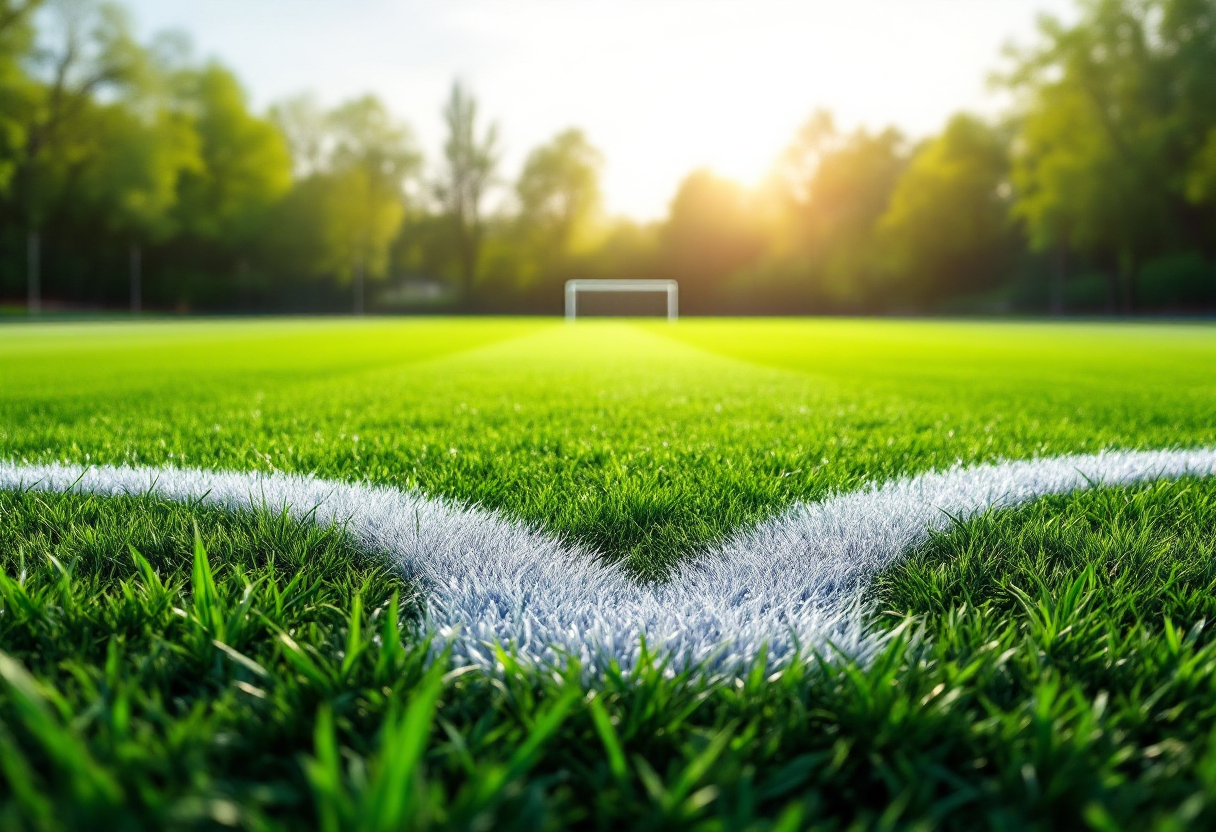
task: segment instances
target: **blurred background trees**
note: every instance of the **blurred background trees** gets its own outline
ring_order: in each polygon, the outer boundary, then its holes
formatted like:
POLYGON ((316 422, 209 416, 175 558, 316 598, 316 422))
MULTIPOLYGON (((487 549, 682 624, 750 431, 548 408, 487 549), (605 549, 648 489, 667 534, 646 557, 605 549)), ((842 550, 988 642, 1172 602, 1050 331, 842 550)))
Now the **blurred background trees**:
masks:
POLYGON ((351 286, 353 312, 365 311, 367 280, 385 281, 390 274, 390 254, 407 212, 406 184, 419 173, 421 158, 409 127, 395 120, 379 100, 369 95, 347 102, 327 113, 308 95, 282 103, 272 110, 271 117, 290 148, 296 174, 296 184, 278 205, 263 253, 268 262, 288 265, 296 273, 351 286))
POLYGON ((448 133, 443 149, 444 166, 434 189, 440 208, 449 219, 459 267, 461 301, 467 308, 471 308, 479 269, 483 232, 483 202, 497 168, 499 151, 496 125, 491 124, 479 137, 477 119, 477 102, 459 82, 453 85, 449 101, 442 112, 448 133))
POLYGON ((681 282, 683 308, 692 313, 1197 312, 1216 309, 1216 0, 1083 0, 1076 24, 1044 18, 1036 43, 1009 53, 996 83, 1010 95, 1010 108, 999 120, 956 114, 937 135, 913 139, 890 127, 841 129, 827 112, 813 113, 760 185, 750 189, 707 170, 694 170, 678 185, 664 219, 642 223, 604 213, 599 182, 606 160, 589 136, 571 126, 528 154, 519 172, 502 171, 500 134, 470 90, 457 82, 442 110, 447 136, 440 155, 428 168, 408 125, 371 94, 328 108, 306 94, 257 113, 235 75, 218 63, 196 61, 180 35, 139 44, 121 7, 92 0, 0 0, 0 302, 27 307, 242 311, 436 310, 551 312, 560 308, 560 284, 570 277, 675 278, 681 282))

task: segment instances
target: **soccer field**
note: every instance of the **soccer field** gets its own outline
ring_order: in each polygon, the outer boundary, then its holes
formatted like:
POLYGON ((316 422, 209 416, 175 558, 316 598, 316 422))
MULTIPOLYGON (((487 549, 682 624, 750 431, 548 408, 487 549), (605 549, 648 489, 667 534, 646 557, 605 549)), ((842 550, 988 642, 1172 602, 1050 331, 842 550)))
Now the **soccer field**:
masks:
POLYGON ((0 335, 0 535, 0 828, 209 826, 346 829, 467 828, 1196 828, 1216 825, 1216 642, 1202 624, 1216 612, 1216 481, 1209 449, 1216 447, 1216 328, 1198 325, 1022 324, 780 320, 651 322, 435 319, 3 326, 0 335), (1000 464, 1069 455, 1052 470, 1000 464), (704 571, 704 563, 744 560, 752 571, 704 571), (1165 457, 1098 455, 1113 451, 1198 451, 1165 457), (515 651, 530 640, 562 649, 515 651), (1029 486, 1006 500, 1016 474, 1029 486), (345 510, 323 508, 339 490, 345 510))

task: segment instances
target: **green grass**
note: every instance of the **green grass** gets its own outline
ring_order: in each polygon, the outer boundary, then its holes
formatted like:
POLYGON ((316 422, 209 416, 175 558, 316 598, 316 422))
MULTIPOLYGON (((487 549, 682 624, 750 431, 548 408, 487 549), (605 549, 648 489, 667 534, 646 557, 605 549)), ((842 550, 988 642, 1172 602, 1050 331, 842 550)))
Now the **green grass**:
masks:
MULTIPOLYGON (((871 594, 893 641, 870 667, 811 659, 769 678, 758 672, 741 681, 646 666, 631 680, 509 669, 501 678, 425 665, 414 588, 332 530, 296 526, 270 514, 231 516, 149 500, 0 493, 0 828, 555 828, 1205 828, 1216 824, 1216 644, 1202 624, 1216 609, 1216 482, 1188 481, 1051 498, 959 525, 880 577, 871 594)), ((390 483, 492 507, 622 557, 639 576, 657 577, 701 546, 797 500, 950 463, 1103 448, 1216 445, 1216 331, 1206 327, 763 321, 651 324, 425 320, 420 321, 7 326, 0 330, 0 458, 314 471, 329 477, 390 483)))
POLYGON ((677 559, 736 528, 800 499, 955 462, 1118 447, 1156 447, 1216 443, 1216 333, 1204 327, 1067 327, 900 323, 681 322, 680 326, 431 320, 411 322, 10 327, 0 337, 0 457, 310 471, 331 477, 389 483, 484 505, 584 541, 650 575, 661 575, 677 559))

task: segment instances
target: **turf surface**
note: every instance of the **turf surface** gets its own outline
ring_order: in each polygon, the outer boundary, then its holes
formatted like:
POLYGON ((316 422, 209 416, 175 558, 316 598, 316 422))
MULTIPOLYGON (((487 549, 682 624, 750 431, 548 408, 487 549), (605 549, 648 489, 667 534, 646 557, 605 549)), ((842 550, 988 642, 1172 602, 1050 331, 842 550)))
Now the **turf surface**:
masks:
POLYGON ((277 324, 256 323, 9 328, 0 340, 0 457, 19 460, 191 465, 212 468, 311 471, 326 477, 382 482, 484 505, 587 542, 612 557, 625 557, 639 574, 659 577, 676 558, 796 500, 954 463, 1120 447, 1185 446, 1216 443, 1216 333, 1204 327, 1066 327, 901 323, 682 322, 679 326, 590 323, 572 327, 550 322, 509 320, 277 324))
MULTIPOLYGON (((0 494, 0 677, 0 826, 47 828, 235 825, 250 828, 568 827, 743 828, 1199 828, 1216 822, 1216 646, 1200 623, 1212 614, 1216 484, 1188 481, 1054 498, 961 525, 882 577, 873 589, 878 626, 897 630, 889 650, 869 667, 810 659, 775 675, 734 680, 643 669, 635 679, 540 675, 510 666, 502 678, 424 668, 411 586, 329 529, 298 528, 272 515, 229 517, 152 500, 0 494)), ((653 579, 701 546, 799 499, 960 461, 1124 447, 1216 444, 1216 331, 1206 327, 825 322, 693 322, 666 324, 431 321, 12 326, 0 329, 0 458, 314 471, 332 478, 385 482, 484 505, 586 542, 653 579)))

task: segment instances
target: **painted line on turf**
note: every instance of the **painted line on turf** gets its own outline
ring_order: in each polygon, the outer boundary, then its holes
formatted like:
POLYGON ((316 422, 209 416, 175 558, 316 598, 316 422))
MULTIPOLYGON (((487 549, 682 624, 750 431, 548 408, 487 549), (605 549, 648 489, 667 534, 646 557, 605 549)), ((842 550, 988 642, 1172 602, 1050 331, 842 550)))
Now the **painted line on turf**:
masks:
POLYGON ((798 504, 688 561, 661 585, 640 585, 623 569, 594 557, 594 553, 493 513, 389 487, 338 482, 291 474, 220 472, 190 469, 0 463, 0 489, 111 495, 146 495, 235 511, 255 509, 284 510, 300 522, 339 523, 369 552, 383 553, 426 588, 428 625, 453 646, 456 661, 495 668, 494 643, 509 645, 524 660, 543 664, 573 653, 590 668, 615 660, 627 671, 638 661, 643 635, 650 649, 670 655, 676 668, 692 661, 727 672, 752 661, 766 644, 769 664, 783 665, 801 648, 822 649, 829 645, 863 659, 881 643, 881 635, 867 630, 862 597, 869 580, 880 570, 925 541, 931 533, 990 509, 1013 507, 1039 497, 1093 487, 1216 474, 1216 449, 1116 451, 964 467, 907 477, 811 503, 798 504))

